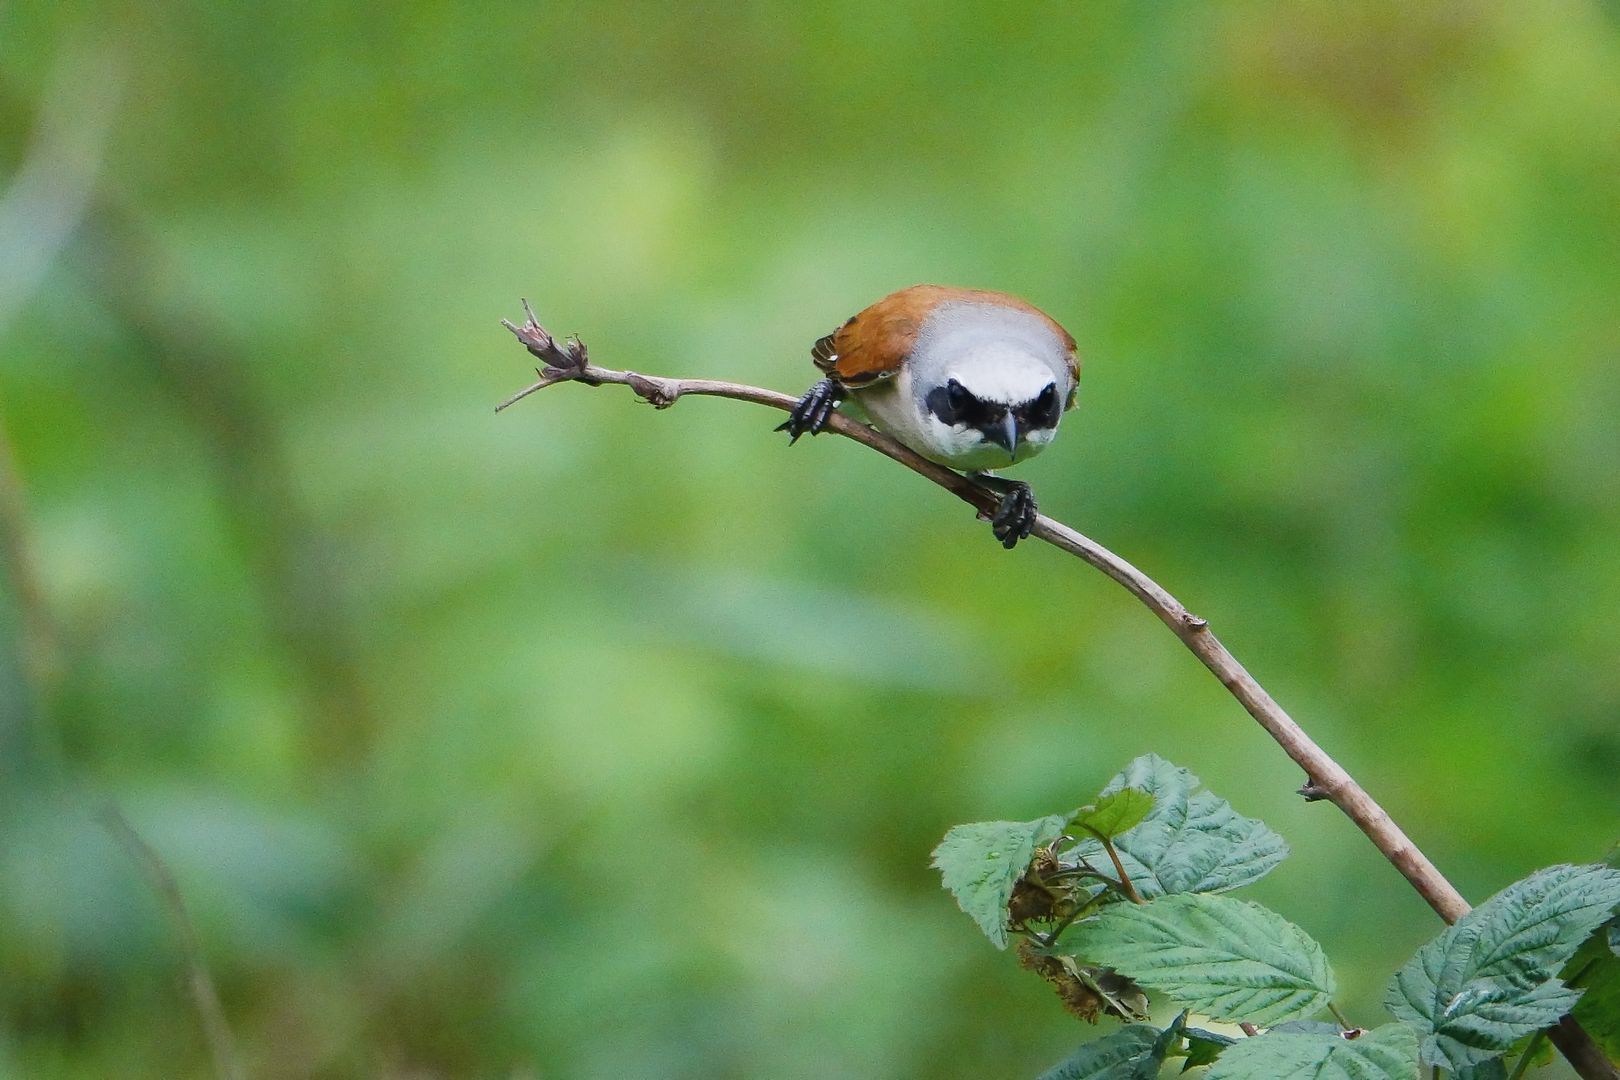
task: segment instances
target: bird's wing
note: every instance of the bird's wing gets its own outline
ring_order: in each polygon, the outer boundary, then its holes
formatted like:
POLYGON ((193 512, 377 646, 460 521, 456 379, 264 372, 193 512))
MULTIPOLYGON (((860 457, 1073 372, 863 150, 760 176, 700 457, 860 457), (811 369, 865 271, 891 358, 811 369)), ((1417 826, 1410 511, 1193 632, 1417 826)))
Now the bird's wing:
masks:
POLYGON ((846 386, 859 387, 896 374, 911 351, 922 323, 946 290, 938 286, 920 285, 901 290, 883 298, 844 322, 839 328, 817 341, 811 349, 812 360, 820 368, 846 386))

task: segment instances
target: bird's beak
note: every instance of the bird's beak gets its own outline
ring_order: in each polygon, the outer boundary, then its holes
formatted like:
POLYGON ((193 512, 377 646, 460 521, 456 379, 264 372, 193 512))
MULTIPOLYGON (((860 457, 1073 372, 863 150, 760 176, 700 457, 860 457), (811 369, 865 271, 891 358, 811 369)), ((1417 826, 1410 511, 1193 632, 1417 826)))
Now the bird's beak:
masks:
POLYGON ((985 431, 985 436, 991 441, 1005 448, 1011 456, 1015 454, 1019 434, 1015 418, 1010 411, 1003 414, 1000 424, 985 431))

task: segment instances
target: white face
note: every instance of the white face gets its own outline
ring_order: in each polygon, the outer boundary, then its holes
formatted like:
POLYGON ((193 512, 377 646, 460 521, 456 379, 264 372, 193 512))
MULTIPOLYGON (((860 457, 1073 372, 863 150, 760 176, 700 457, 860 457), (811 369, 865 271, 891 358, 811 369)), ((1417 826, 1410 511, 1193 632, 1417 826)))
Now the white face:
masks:
POLYGON ((930 443, 953 467, 976 470, 1001 469, 1039 454, 1054 437, 1068 393, 1046 363, 1007 343, 995 342, 965 355, 945 369, 943 383, 915 387, 930 443))
POLYGON ((1044 321, 1023 311, 987 304, 944 305, 927 321, 908 366, 914 375, 909 388, 919 414, 918 433, 928 445, 924 453, 954 467, 975 470, 1003 468, 1038 454, 1052 440, 1072 388, 1066 348, 1044 321))

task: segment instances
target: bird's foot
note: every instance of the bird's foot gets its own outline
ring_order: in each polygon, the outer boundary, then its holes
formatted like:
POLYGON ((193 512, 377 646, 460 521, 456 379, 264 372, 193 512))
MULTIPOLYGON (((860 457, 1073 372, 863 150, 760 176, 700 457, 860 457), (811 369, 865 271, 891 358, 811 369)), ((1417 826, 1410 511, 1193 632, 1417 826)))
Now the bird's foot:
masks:
POLYGON ((787 421, 777 427, 775 431, 787 431, 790 435, 790 444, 806 433, 813 436, 820 433, 843 398, 845 391, 844 387, 833 379, 824 379, 812 386, 796 404, 787 421))
POLYGON ((986 474, 977 474, 974 478, 987 487, 1002 494, 998 507, 988 515, 995 537, 1006 549, 1012 549, 1018 542, 1030 535, 1037 518, 1037 505, 1030 486, 1022 481, 1012 481, 986 474))

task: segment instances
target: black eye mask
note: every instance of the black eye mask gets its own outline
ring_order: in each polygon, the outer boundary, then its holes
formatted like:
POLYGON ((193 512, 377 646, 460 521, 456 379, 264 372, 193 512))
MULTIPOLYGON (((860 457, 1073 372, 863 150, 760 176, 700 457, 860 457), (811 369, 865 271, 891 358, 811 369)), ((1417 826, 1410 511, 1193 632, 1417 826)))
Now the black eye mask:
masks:
MULTIPOLYGON (((951 378, 945 385, 931 390, 925 400, 928 410, 943 423, 981 429, 998 421, 1003 408, 982 402, 956 380, 951 378)), ((1012 407, 1010 411, 1023 430, 1054 428, 1061 416, 1063 402, 1054 384, 1049 384, 1032 400, 1012 407)))
POLYGON ((934 388, 926 397, 926 404, 930 412, 947 425, 963 425, 977 428, 990 418, 989 408, 956 380, 951 378, 944 386, 934 388))
POLYGON ((1013 407, 1012 412, 1022 428, 1026 430, 1055 427, 1062 415, 1063 403, 1054 384, 1049 383, 1036 398, 1029 402, 1013 407))

